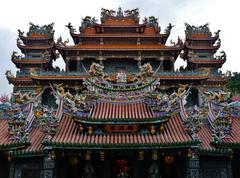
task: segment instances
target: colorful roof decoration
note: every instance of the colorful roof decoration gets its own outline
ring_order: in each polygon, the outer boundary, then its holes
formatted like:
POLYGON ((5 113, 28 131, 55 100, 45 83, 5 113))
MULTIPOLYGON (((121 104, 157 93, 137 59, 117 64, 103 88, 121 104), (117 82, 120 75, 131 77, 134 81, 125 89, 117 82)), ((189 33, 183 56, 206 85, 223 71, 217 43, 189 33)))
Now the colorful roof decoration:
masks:
POLYGON ((54 34, 53 23, 41 26, 30 23, 29 31, 25 35, 20 29, 17 44, 23 55, 13 52, 12 61, 19 70, 14 76, 9 69, 5 73, 10 83, 14 84, 14 90, 10 98, 5 94, 0 97, 0 151, 15 157, 22 157, 49 156, 50 151, 71 150, 83 151, 95 150, 99 151, 128 149, 135 150, 140 153, 144 150, 152 151, 163 150, 174 151, 183 150, 192 153, 188 158, 195 159, 196 154, 222 155, 227 156, 234 153, 235 149, 240 149, 239 131, 240 105, 238 101, 230 102, 229 93, 222 91, 222 87, 228 82, 229 76, 221 74, 218 70, 226 60, 226 53, 222 50, 219 55, 214 55, 221 45, 218 30, 213 36, 208 24, 197 26, 186 24, 185 34, 186 38, 184 43, 179 37, 176 42, 170 41, 170 46, 165 44, 174 26, 170 22, 162 33, 157 18, 153 16, 147 17, 140 23, 139 9, 123 10, 119 7, 117 11, 101 8, 101 21, 99 23, 95 17, 87 16, 82 19, 78 34, 70 22, 67 26, 74 41, 74 45, 61 37, 54 41, 54 34), (66 65, 64 70, 52 66, 53 60, 57 59, 60 53, 66 65), (187 67, 181 67, 178 71, 173 68, 178 55, 187 61, 187 67))

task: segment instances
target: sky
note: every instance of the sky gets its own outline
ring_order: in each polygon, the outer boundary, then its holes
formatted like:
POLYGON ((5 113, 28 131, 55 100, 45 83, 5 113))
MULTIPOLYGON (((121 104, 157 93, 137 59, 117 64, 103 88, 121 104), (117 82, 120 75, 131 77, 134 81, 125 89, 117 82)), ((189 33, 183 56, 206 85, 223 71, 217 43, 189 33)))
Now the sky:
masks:
MULTIPOLYGON (((12 93, 12 85, 9 85, 7 80, 4 74, 7 69, 11 69, 15 75, 16 69, 14 65, 11 61, 11 57, 12 51, 19 51, 16 45, 16 40, 18 36, 17 30, 20 29, 23 31, 27 32, 29 27, 29 22, 40 25, 50 24, 50 23, 54 22, 55 40, 62 35, 63 40, 70 39, 69 30, 64 26, 70 22, 77 30, 81 23, 81 18, 88 16, 94 16, 99 20, 101 8, 111 9, 116 10, 120 5, 123 10, 138 8, 140 9, 140 16, 142 20, 146 16, 154 16, 158 18, 162 31, 163 31, 169 22, 175 25, 169 38, 169 42, 172 38, 175 42, 178 36, 184 39, 184 23, 186 22, 192 25, 201 25, 206 23, 210 23, 210 30, 214 32, 220 29, 221 46, 219 52, 223 50, 227 53, 227 61, 223 66, 222 71, 230 70, 236 72, 240 72, 240 60, 238 56, 240 47, 239 43, 240 39, 239 34, 240 24, 238 20, 240 13, 239 9, 240 3, 238 0, 166 0, 89 0, 44 0, 39 1, 33 0, 9 0, 1 2, 0 19, 0 93, 12 93)), ((62 67, 64 66, 63 59, 59 59, 53 64, 62 67)), ((185 63, 179 58, 176 63, 176 68, 185 63)))

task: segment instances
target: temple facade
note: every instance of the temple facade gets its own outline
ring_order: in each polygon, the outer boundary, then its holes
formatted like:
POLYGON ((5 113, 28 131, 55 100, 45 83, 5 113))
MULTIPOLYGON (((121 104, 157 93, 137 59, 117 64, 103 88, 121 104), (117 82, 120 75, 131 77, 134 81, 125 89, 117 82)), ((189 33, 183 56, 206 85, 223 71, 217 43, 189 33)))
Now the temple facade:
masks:
POLYGON ((11 59, 18 69, 16 75, 12 74, 10 70, 6 70, 6 76, 10 84, 14 85, 12 96, 2 95, 0 99, 0 178, 7 178, 147 178, 238 178, 240 174, 239 167, 240 155, 240 110, 239 103, 231 101, 231 93, 224 91, 230 77, 226 74, 221 73, 220 69, 226 60, 225 51, 217 52, 221 45, 220 30, 212 34, 208 24, 197 26, 185 24, 185 39, 178 38, 176 42, 169 39, 173 26, 171 22, 163 31, 158 22, 158 19, 153 16, 140 20, 139 9, 125 10, 119 9, 115 11, 101 8, 100 22, 94 17, 87 16, 83 18, 78 32, 70 23, 66 25, 73 40, 73 45, 61 37, 54 41, 54 24, 41 26, 30 23, 29 31, 25 33, 20 30, 17 45, 22 54, 13 51, 11 59), (53 62, 61 56, 65 63, 65 70, 53 66, 53 62), (188 66, 175 69, 175 61, 179 58, 185 60, 188 66), (165 44, 169 40, 171 45, 165 44))

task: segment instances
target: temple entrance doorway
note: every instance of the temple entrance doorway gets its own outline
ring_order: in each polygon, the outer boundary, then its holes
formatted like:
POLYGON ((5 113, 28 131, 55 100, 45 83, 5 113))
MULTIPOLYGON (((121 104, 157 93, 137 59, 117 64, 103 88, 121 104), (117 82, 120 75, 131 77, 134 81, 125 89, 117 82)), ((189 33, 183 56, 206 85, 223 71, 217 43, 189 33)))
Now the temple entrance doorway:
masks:
POLYGON ((114 178, 133 178, 133 166, 130 160, 128 159, 120 158, 112 161, 112 167, 113 165, 112 170, 111 177, 114 178))

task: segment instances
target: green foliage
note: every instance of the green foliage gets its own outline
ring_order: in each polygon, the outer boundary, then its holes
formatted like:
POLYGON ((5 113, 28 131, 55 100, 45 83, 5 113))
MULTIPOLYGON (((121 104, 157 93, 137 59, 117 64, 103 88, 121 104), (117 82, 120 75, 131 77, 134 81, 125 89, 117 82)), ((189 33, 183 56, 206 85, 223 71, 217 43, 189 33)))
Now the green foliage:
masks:
POLYGON ((227 87, 233 94, 240 94, 240 72, 234 72, 231 78, 227 87))

